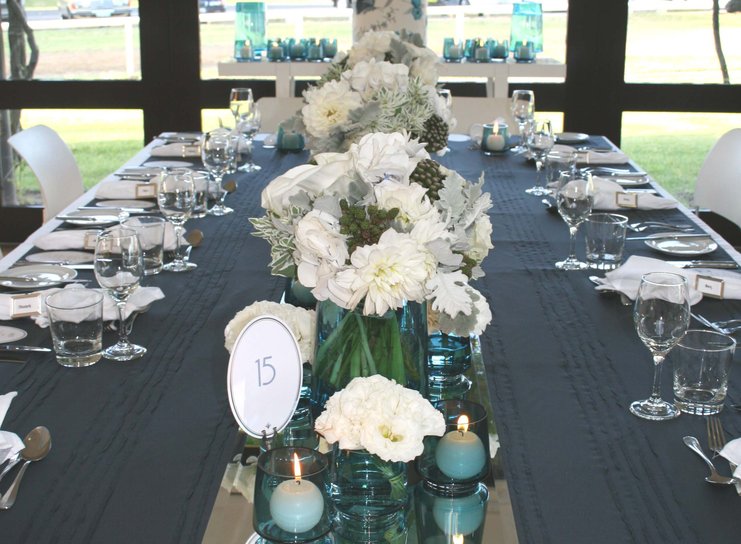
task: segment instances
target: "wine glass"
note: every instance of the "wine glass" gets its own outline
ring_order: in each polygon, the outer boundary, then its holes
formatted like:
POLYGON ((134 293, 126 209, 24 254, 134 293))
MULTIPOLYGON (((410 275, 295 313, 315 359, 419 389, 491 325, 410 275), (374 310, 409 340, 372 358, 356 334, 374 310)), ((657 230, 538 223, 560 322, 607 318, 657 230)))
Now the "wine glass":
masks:
POLYGON ((254 106, 254 100, 252 90, 251 88, 232 88, 230 92, 230 110, 234 118, 235 126, 237 126, 243 116, 249 114, 254 106))
POLYGON ((235 147, 235 139, 228 129, 220 128, 206 133, 203 137, 201 148, 202 161, 212 178, 210 185, 214 188, 214 193, 217 200, 208 213, 217 216, 222 216, 233 212, 234 210, 224 205, 224 201, 227 193, 222 186, 222 178, 228 171, 234 159, 235 147))
POLYGON ((558 212, 569 227, 570 237, 570 246, 569 255, 566 259, 555 264, 556 268, 563 270, 582 270, 587 268, 588 264, 580 261, 576 258, 576 236, 579 225, 588 217, 592 210, 594 195, 594 187, 591 177, 588 173, 586 179, 564 172, 559 178, 556 193, 556 200, 558 212))
POLYGON ((147 352, 146 348, 131 343, 128 338, 128 333, 125 321, 125 307, 130 294, 137 288, 144 273, 143 259, 139 239, 135 231, 124 227, 116 226, 105 231, 98 236, 96 243, 94 259, 94 272, 99 285, 106 290, 117 305, 119 321, 119 339, 117 343, 103 350, 103 357, 118 361, 126 361, 141 357, 147 352))
POLYGON ((512 95, 511 110, 514 119, 518 125, 520 136, 520 144, 513 149, 513 151, 522 152, 525 150, 525 130, 528 120, 533 118, 535 111, 535 102, 534 91, 530 90, 515 90, 512 95))
POLYGON ((163 173, 160 178, 158 188, 157 198, 160 211, 169 222, 173 224, 176 237, 176 248, 173 260, 163 266, 164 270, 174 272, 184 272, 197 268, 196 264, 185 259, 181 250, 185 223, 192 213, 195 203, 195 185, 192 175, 188 169, 177 169, 163 173))
POLYGON ((549 194, 549 190, 541 184, 541 173, 543 165, 548 154, 555 144, 555 139, 550 120, 535 122, 531 130, 527 133, 526 142, 527 148, 536 164, 536 184, 532 187, 526 190, 526 193, 536 196, 544 196, 549 194))
POLYGON ((261 123, 261 113, 257 104, 254 104, 249 113, 241 116, 241 120, 237 125, 238 132, 241 136, 236 152, 238 158, 245 162, 238 167, 238 171, 247 172, 255 172, 261 170, 261 167, 253 162, 252 152, 254 144, 254 136, 258 133, 261 123))
POLYGON ((654 365, 654 377, 651 395, 648 399, 634 402, 630 405, 630 412, 641 418, 660 421, 674 418, 680 414, 676 406, 661 399, 660 390, 661 364, 670 350, 678 343, 688 328, 690 319, 690 307, 687 281, 683 276, 673 273, 653 272, 643 275, 635 302, 633 316, 635 327, 640 338, 652 354, 654 365))

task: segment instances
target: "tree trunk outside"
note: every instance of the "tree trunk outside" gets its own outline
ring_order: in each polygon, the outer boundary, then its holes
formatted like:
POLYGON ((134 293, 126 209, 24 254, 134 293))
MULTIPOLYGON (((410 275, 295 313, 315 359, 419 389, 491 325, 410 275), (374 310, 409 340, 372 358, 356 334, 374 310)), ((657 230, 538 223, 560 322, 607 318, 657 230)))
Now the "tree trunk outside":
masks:
POLYGON ((719 62, 724 84, 730 84, 730 80, 726 61, 723 53, 720 35, 719 16, 719 0, 713 0, 712 11, 712 23, 715 47, 716 52, 719 62))

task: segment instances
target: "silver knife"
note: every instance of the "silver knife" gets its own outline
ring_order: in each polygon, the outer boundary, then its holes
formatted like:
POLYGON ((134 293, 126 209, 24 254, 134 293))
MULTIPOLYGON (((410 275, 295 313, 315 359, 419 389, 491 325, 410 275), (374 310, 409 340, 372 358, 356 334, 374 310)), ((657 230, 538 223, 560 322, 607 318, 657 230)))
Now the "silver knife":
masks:
POLYGON ((51 352, 52 349, 43 347, 23 345, 7 344, 0 344, 0 351, 19 352, 51 352))
POLYGON ((679 233, 675 234, 669 234, 658 236, 654 235, 652 236, 648 236, 626 237, 626 240, 630 241, 651 240, 661 240, 684 239, 706 239, 711 238, 709 234, 701 233, 679 233))
POLYGON ((82 210, 100 210, 116 212, 120 213, 121 212, 133 213, 142 214, 152 214, 159 213, 159 211, 154 211, 151 209, 147 209, 139 207, 124 207, 102 206, 82 206, 77 209, 82 210))
POLYGON ((736 269, 740 266, 734 261, 723 261, 701 260, 694 260, 690 261, 665 261, 666 263, 679 268, 689 269, 696 268, 723 269, 736 269))

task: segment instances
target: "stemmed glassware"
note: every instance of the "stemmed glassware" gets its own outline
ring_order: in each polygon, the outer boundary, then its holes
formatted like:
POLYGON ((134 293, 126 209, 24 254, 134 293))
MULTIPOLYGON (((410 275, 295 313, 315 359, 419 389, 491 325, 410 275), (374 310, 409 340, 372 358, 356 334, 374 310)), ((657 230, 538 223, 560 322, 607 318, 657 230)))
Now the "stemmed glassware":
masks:
POLYGON ((125 307, 130 294, 137 288, 144 273, 143 259, 138 236, 134 230, 118 226, 108 229, 97 237, 94 260, 94 272, 99 285, 108 292, 117 305, 119 320, 119 339, 117 343, 103 350, 103 357, 118 361, 126 361, 141 357, 147 352, 146 348, 131 343, 128 338, 128 333, 125 321, 125 307))
POLYGON ((556 200, 558 212, 569 227, 570 237, 570 246, 569 255, 565 260, 555 263, 556 269, 567 270, 582 270, 588 267, 587 263, 579 261, 576 257, 576 236, 579 226, 588 216, 592 211, 594 196, 594 188, 591 176, 587 175, 586 179, 564 172, 559 178, 556 193, 556 200))
POLYGON ((517 152, 525 152, 525 139, 527 123, 533 118, 535 111, 535 100, 534 91, 530 90, 515 90, 512 96, 511 111, 514 119, 518 125, 520 137, 521 137, 520 144, 511 150, 517 152))
POLYGON ((251 88, 232 88, 230 92, 230 110, 234 118, 235 124, 235 128, 239 123, 241 117, 250 113, 255 105, 251 88))
POLYGON ((541 172, 547 156, 555 144, 555 139, 550 120, 535 122, 533 127, 527 134, 526 142, 527 148, 536 164, 536 184, 532 187, 526 190, 526 193, 536 196, 544 196, 549 194, 549 190, 541 184, 541 172))
POLYGON ((219 128, 206 133, 202 140, 201 151, 202 161, 212 178, 210 184, 213 189, 212 193, 216 196, 216 202, 208 213, 217 216, 222 216, 233 212, 234 210, 224 205, 224 201, 227 193, 222 186, 222 178, 229 170, 234 160, 237 139, 226 128, 219 128))
POLYGON ((176 237, 176 244, 175 255, 172 261, 163 266, 164 270, 174 272, 185 272, 196 268, 197 264, 186 260, 181 250, 183 246, 184 225, 192 213, 195 202, 195 184, 190 171, 182 169, 165 172, 160 176, 157 197, 159 208, 161 212, 169 222, 173 224, 176 237))
POLYGON ((244 163, 236 169, 243 172, 255 172, 261 170, 261 167, 254 162, 252 153, 254 142, 254 136, 258 133, 261 123, 261 112, 256 102, 247 114, 240 113, 240 120, 236 126, 239 136, 239 142, 236 150, 236 154, 239 159, 244 159, 244 163))
POLYGON ((679 415, 679 411, 675 405, 661 399, 660 390, 660 381, 662 364, 667 354, 680 340, 688 328, 690 319, 690 307, 687 283, 685 278, 679 274, 659 272, 651 272, 642 277, 634 307, 633 317, 636 330, 640 338, 652 354, 654 365, 654 377, 651 395, 648 399, 634 402, 630 405, 630 412, 639 417, 651 420, 664 420, 671 419, 679 415))

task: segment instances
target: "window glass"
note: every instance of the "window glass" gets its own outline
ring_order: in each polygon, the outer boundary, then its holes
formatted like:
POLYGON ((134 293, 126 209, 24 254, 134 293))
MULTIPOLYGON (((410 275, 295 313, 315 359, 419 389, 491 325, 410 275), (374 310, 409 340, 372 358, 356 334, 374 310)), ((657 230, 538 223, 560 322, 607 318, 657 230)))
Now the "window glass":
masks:
POLYGON ((713 113, 673 113, 625 112, 623 116, 622 133, 622 147, 630 157, 649 173, 664 187, 685 204, 690 204, 698 172, 707 154, 717 139, 723 134, 733 128, 741 126, 741 114, 713 113))
MULTIPOLYGON (((85 187, 90 188, 119 167, 143 147, 144 138, 143 129, 143 114, 141 110, 58 110, 24 109, 21 114, 21 126, 25 128, 43 124, 55 130, 70 148, 75 157, 81 172, 85 187)), ((17 161, 15 168, 16 192, 20 205, 41 204, 41 199, 39 185, 32 171, 23 161, 17 161)))
MULTIPOLYGON (((626 49, 625 82, 673 83, 724 83, 716 51, 712 26, 711 2, 662 2, 659 10, 657 3, 631 0, 629 4, 630 8, 626 49)), ((720 1, 720 34, 722 47, 731 82, 737 82, 741 76, 741 18, 735 13, 727 13, 724 8, 726 1, 720 1)))
MULTIPOLYGON (((25 4, 27 20, 38 48, 38 63, 33 73, 33 79, 54 80, 139 79, 141 75, 140 66, 139 27, 138 11, 133 2, 126 0, 97 0, 93 2, 73 2, 46 0, 26 0, 25 4), (95 9, 83 6, 96 5, 95 9)), ((9 49, 7 26, 3 25, 3 44, 7 53, 9 49)), ((5 74, 11 74, 9 63, 10 54, 5 54, 5 74)), ((26 57, 31 56, 28 42, 25 46, 26 57)))

